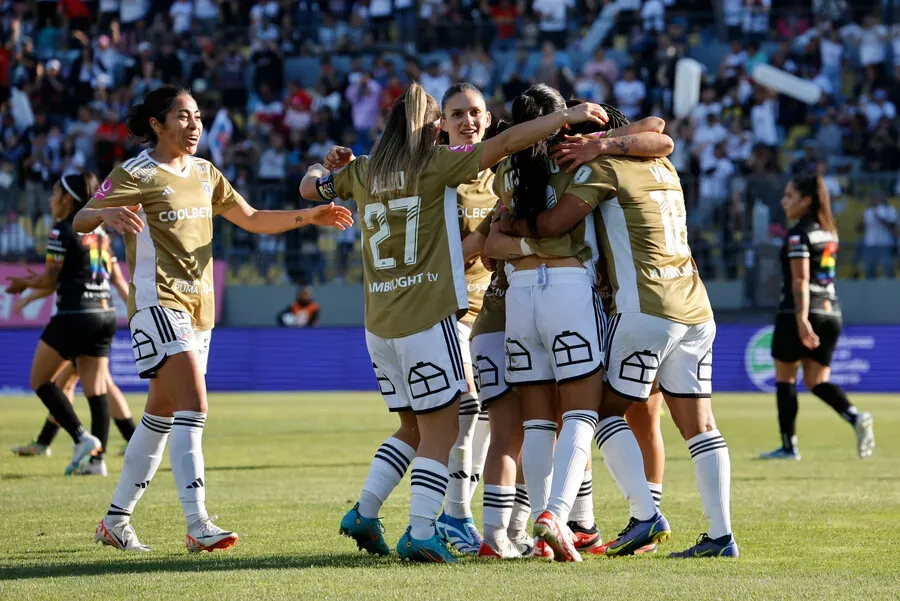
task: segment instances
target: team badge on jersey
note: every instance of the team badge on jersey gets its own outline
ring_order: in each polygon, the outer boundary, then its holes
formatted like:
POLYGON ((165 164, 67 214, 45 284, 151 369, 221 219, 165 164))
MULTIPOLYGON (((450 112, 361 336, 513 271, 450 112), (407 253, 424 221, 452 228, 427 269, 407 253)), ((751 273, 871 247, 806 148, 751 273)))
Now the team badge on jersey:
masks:
POLYGON ((579 168, 573 180, 575 184, 582 184, 586 182, 589 178, 592 172, 592 170, 588 165, 584 165, 579 168))

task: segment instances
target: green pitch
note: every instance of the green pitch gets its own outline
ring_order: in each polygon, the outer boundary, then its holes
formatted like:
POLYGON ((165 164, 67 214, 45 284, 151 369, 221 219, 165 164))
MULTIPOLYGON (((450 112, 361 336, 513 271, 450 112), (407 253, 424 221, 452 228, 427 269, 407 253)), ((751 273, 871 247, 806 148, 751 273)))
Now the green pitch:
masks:
MULTIPOLYGON (((878 446, 872 460, 857 460, 852 430, 815 398, 802 396, 799 432, 803 462, 763 463, 753 458, 777 445, 773 397, 766 395, 716 395, 716 415, 731 452, 733 472, 732 518, 742 557, 736 561, 697 560, 675 561, 663 557, 589 558, 581 565, 552 565, 531 561, 495 563, 469 559, 456 566, 412 566, 360 554, 351 541, 337 535, 339 520, 357 496, 373 452, 395 424, 377 396, 360 394, 233 395, 213 395, 205 440, 209 508, 219 524, 240 534, 240 543, 231 551, 188 556, 183 543, 185 528, 167 459, 138 507, 133 522, 142 541, 154 547, 151 554, 134 555, 93 544, 94 526, 104 513, 121 469, 121 458, 111 457, 109 479, 62 477, 71 450, 70 441, 60 435, 51 458, 15 458, 6 449, 35 435, 43 415, 37 398, 0 398, 0 599, 338 599, 495 600, 586 599, 759 599, 897 599, 900 582, 900 406, 897 396, 854 396, 860 407, 873 412, 878 446)), ((683 442, 666 416, 667 463, 663 507, 675 533, 661 550, 685 549, 706 526, 694 481, 693 467, 683 442)), ((626 506, 594 450, 594 488, 596 515, 605 539, 613 535, 626 523, 626 506)), ((387 540, 394 545, 405 527, 409 488, 405 480, 384 509, 387 540)), ((111 448, 119 448, 118 432, 112 431, 111 448)), ((142 398, 130 398, 138 417, 142 398)), ((82 416, 88 415, 83 399, 76 404, 82 416)), ((480 487, 475 519, 480 523, 480 487)))

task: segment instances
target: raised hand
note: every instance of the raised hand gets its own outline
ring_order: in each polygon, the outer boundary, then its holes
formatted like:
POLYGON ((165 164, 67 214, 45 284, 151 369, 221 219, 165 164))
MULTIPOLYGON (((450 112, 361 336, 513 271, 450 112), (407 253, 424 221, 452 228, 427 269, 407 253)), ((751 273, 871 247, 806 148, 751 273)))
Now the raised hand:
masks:
POLYGON ((600 124, 606 124, 609 120, 608 114, 600 105, 592 103, 585 102, 566 109, 563 112, 566 124, 571 125, 587 121, 591 121, 600 124))
POLYGON ((327 153, 323 161, 323 166, 328 170, 333 172, 349 164, 355 157, 351 149, 339 146, 334 146, 327 153))

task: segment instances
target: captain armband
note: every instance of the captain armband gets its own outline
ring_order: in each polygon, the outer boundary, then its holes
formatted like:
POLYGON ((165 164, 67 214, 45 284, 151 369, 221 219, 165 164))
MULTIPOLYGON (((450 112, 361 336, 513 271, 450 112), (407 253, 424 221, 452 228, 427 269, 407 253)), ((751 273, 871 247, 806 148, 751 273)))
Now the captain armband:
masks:
POLYGON ((335 190, 333 174, 328 174, 327 176, 317 179, 316 186, 317 191, 320 198, 326 201, 331 201, 338 197, 335 190))

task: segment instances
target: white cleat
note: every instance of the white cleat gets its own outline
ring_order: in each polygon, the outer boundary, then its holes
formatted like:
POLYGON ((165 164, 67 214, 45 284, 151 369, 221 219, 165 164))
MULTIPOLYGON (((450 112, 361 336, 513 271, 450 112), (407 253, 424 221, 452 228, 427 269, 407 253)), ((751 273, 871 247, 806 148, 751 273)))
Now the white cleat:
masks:
POLYGON ((192 553, 204 551, 211 552, 215 550, 232 548, 240 539, 236 533, 224 530, 213 524, 210 518, 204 518, 196 521, 190 525, 185 539, 187 550, 192 553))
POLYGON ((65 475, 73 475, 85 461, 89 458, 96 452, 101 450, 102 446, 100 440, 89 433, 85 432, 82 436, 78 443, 75 444, 72 459, 70 463, 65 470, 65 475))
POLYGON ((535 541, 527 532, 522 531, 515 537, 509 537, 510 542, 517 548, 522 556, 530 556, 533 550, 535 541))
POLYGON ((871 456, 875 447, 875 441, 873 425, 873 418, 871 414, 867 412, 859 414, 855 425, 855 429, 857 440, 858 456, 863 459, 867 458, 871 456))
POLYGON ((477 554, 478 557, 487 558, 512 559, 519 559, 523 558, 523 554, 517 546, 511 542, 507 536, 503 536, 497 540, 492 540, 484 539, 477 554))
POLYGON ((129 522, 122 522, 115 524, 107 524, 105 519, 99 522, 95 534, 95 540, 101 544, 114 547, 123 551, 144 552, 149 552, 152 548, 141 543, 137 537, 133 528, 129 522))
POLYGON ((97 476, 108 477, 108 470, 104 459, 94 461, 89 461, 84 463, 76 470, 75 474, 85 476, 97 476))

